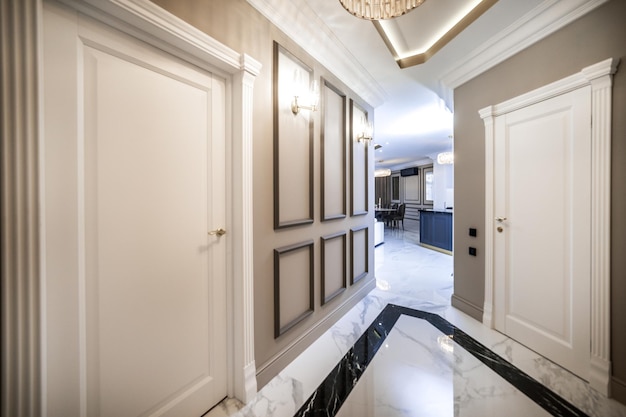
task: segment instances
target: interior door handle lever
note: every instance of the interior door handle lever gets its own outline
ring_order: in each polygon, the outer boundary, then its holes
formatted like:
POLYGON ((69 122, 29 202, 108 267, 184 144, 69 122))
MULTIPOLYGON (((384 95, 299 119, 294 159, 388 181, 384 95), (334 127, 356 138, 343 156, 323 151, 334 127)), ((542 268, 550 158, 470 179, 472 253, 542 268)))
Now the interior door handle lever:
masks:
POLYGON ((210 235, 214 235, 221 236, 227 233, 226 232, 224 229, 220 228, 217 229, 209 232, 207 233, 210 235))

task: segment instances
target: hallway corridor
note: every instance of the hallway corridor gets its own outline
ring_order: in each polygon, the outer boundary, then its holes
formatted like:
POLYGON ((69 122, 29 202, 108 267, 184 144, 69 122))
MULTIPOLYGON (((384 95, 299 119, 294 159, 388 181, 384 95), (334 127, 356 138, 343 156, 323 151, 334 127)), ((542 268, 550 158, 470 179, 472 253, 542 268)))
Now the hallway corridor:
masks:
POLYGON ((244 407, 233 400, 226 400, 208 413, 209 417, 238 416, 244 417, 339 416, 431 416, 435 417, 456 416, 480 417, 489 416, 582 416, 611 417, 626 416, 626 407, 595 392, 582 380, 503 335, 488 328, 450 306, 450 297, 453 290, 452 257, 421 247, 414 223, 404 231, 386 230, 384 243, 375 249, 377 287, 258 393, 256 400, 244 407))

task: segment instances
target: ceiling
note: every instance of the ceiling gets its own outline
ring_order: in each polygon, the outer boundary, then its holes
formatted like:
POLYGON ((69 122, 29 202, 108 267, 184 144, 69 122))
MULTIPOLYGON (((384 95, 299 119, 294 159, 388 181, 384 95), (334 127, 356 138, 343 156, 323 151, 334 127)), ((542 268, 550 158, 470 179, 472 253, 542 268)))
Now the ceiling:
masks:
POLYGON ((390 21, 373 22, 357 18, 346 11, 337 0, 247 0, 258 10, 366 101, 374 107, 374 142, 382 146, 375 154, 376 168, 398 169, 419 163, 453 147, 453 89, 595 8, 608 0, 427 0, 413 11, 390 21), (455 26, 468 13, 466 20, 455 26))

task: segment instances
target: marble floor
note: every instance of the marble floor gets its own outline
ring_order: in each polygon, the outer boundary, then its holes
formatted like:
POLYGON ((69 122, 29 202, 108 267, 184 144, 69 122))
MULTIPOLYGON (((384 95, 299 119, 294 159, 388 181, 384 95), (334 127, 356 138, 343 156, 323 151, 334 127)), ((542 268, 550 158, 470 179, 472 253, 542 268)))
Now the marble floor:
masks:
POLYGON ((208 413, 208 417, 317 416, 508 416, 589 416, 626 417, 626 407, 595 392, 582 380, 503 335, 488 328, 450 306, 452 290, 452 257, 416 245, 419 237, 409 221, 405 231, 386 230, 384 243, 375 249, 377 287, 260 391, 255 399, 245 406, 234 400, 226 400, 208 413))

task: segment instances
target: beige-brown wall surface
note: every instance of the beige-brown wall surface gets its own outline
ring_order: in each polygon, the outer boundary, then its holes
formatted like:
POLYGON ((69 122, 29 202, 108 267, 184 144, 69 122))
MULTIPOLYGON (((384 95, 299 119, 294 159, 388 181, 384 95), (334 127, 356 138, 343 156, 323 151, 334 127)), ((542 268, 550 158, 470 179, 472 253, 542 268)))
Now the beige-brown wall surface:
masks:
MULTIPOLYGON (((321 263, 321 248, 320 237, 345 231, 347 240, 347 272, 350 273, 350 230, 373 223, 373 212, 363 216, 350 217, 350 174, 346 172, 347 214, 345 219, 320 222, 320 112, 314 113, 313 189, 314 220, 312 224, 274 230, 273 179, 273 134, 272 68, 273 46, 274 40, 314 70, 314 76, 319 80, 322 76, 347 95, 347 100, 354 99, 372 115, 372 109, 302 49, 286 36, 244 0, 152 0, 160 6, 238 52, 247 54, 261 62, 263 67, 254 84, 254 117, 253 122, 254 158, 254 271, 255 355, 259 388, 265 384, 309 344, 331 325, 333 321, 354 304, 374 286, 373 272, 352 286, 348 275, 348 289, 322 306, 321 299, 320 279, 321 263), (274 338, 274 249, 309 241, 314 241, 314 313, 278 338, 274 338)), ((370 250, 368 266, 370 271, 374 271, 373 250, 370 250)), ((374 182, 369 183, 369 199, 373 202, 374 182)), ((369 246, 373 248, 373 227, 369 232, 369 246)), ((370 153, 370 175, 373 170, 373 157, 370 153)), ((289 256, 285 256, 285 265, 290 265, 289 256)), ((298 311, 298 306, 290 306, 290 310, 298 311)), ((301 293, 293 300, 302 300, 301 293)), ((301 253, 293 256, 302 257, 301 253)))
MULTIPOLYGON (((613 0, 456 89, 454 93, 455 111, 454 135, 455 139, 455 223, 454 228, 455 244, 453 305, 481 320, 484 297, 484 276, 485 270, 484 247, 485 210, 484 125, 477 111, 488 105, 496 104, 575 73, 585 67, 611 57, 621 59, 621 66, 614 77, 612 123, 612 199, 611 254, 612 330, 613 396, 626 403, 626 304, 622 301, 626 293, 626 209, 626 118, 626 0, 613 0), (468 246, 478 247, 478 257, 468 256, 468 246), (468 236, 469 227, 478 227, 478 237, 474 238, 468 236)), ((536 204, 546 205, 545 214, 551 215, 548 202, 537 201, 536 204)), ((529 175, 532 175, 532 161, 529 161, 529 175)))

